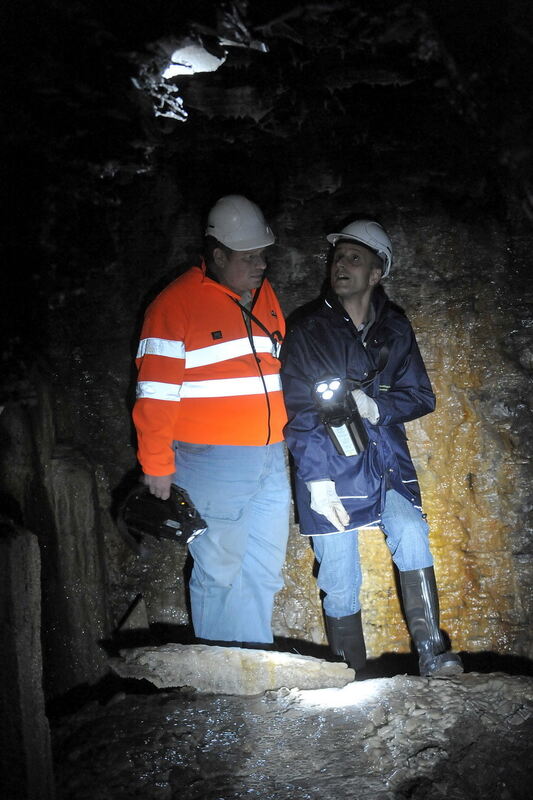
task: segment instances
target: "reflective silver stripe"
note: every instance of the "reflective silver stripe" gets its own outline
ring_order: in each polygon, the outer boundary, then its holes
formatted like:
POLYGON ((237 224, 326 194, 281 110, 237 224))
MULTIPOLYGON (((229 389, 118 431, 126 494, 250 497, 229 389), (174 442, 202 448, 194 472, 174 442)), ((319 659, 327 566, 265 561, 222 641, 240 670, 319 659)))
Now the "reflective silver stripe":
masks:
POLYGON ((152 337, 140 340, 136 358, 140 358, 147 354, 159 355, 174 358, 179 358, 183 359, 185 356, 185 347, 183 342, 178 340, 171 340, 152 337))
MULTIPOLYGON (((380 520, 377 520, 366 524, 351 528, 346 528, 342 533, 366 529, 375 529, 379 530, 381 522, 380 520)), ((300 532, 305 536, 330 536, 335 535, 340 532, 336 530, 327 533, 319 534, 307 534, 300 532)))
MULTIPOLYGON (((206 347, 193 350, 188 350, 185 357, 186 361, 185 364, 186 368, 193 368, 217 363, 241 356, 251 354, 253 349, 247 336, 242 338, 230 341, 226 341, 206 347)), ((253 339, 255 350, 259 353, 272 353, 272 341, 267 337, 254 336, 253 339)))
POLYGON ((136 393, 137 398, 146 398, 171 401, 179 401, 182 387, 178 384, 167 383, 151 381, 138 381, 136 393))
POLYGON ((368 495, 342 495, 338 497, 341 499, 364 499, 368 498, 368 495))
MULTIPOLYGON (((185 381, 182 386, 181 399, 198 398, 208 398, 264 394, 264 386, 260 377, 246 377, 215 380, 197 381, 185 381)), ((268 392, 281 391, 281 382, 278 374, 264 376, 265 384, 268 392)))
POLYGON ((402 480, 402 483, 407 484, 407 483, 411 483, 413 482, 418 483, 418 480, 416 479, 411 479, 407 480, 402 480))

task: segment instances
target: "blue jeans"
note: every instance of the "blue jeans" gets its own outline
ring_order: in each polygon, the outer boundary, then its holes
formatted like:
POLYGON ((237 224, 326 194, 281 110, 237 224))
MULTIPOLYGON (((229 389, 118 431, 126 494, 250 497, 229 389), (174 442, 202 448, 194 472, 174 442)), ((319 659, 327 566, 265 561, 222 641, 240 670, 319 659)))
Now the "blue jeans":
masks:
MULTIPOLYGON (((341 617, 353 614, 360 610, 359 596, 362 579, 358 543, 358 530, 312 537, 314 553, 319 565, 317 584, 325 594, 323 604, 326 615, 334 617, 341 617)), ((395 490, 390 489, 386 493, 385 503, 380 525, 386 536, 386 541, 395 564, 400 571, 426 568, 433 565, 433 560, 429 546, 429 528, 421 512, 395 490)))
POLYGON ((176 483, 187 491, 192 501, 208 525, 207 531, 196 538, 189 545, 194 564, 189 587, 194 630, 197 637, 213 640, 269 643, 273 641, 271 624, 274 596, 283 584, 281 571, 285 556, 288 534, 290 491, 284 455, 284 443, 278 443, 261 447, 204 445, 175 442, 176 483))

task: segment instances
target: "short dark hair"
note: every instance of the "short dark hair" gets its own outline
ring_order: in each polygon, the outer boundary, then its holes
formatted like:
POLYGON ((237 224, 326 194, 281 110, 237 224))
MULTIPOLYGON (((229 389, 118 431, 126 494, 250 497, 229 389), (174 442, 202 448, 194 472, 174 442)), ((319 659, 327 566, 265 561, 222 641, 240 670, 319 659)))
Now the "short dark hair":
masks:
POLYGON ((216 266, 214 260, 214 250, 218 248, 220 249, 229 257, 233 251, 233 250, 222 243, 214 237, 208 234, 204 239, 203 254, 206 265, 209 269, 214 270, 216 266))

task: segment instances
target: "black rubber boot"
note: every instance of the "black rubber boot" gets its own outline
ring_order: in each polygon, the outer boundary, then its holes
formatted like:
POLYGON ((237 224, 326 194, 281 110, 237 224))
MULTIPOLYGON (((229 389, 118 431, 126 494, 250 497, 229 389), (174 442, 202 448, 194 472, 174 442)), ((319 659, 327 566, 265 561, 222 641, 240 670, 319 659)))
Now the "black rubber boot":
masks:
POLYGON ((403 603, 408 628, 419 656, 419 670, 422 677, 449 677, 463 672, 462 662, 458 655, 446 649, 446 645, 439 627, 439 602, 433 566, 422 569, 400 572, 400 579, 403 603))
POLYGON ((325 615, 326 629, 330 648, 334 654, 338 655, 346 661, 350 667, 356 671, 362 670, 366 663, 366 649, 362 626, 361 611, 354 614, 342 617, 332 617, 325 615))

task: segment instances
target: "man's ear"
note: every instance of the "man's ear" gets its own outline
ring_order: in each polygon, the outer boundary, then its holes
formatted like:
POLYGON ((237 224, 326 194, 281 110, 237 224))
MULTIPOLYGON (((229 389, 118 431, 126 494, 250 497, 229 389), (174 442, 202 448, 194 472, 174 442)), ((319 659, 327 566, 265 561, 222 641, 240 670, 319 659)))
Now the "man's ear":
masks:
POLYGON ((382 275, 382 271, 381 267, 374 267, 371 271, 369 278, 370 284, 375 287, 380 282, 382 275))
POLYGON ((213 251, 213 259, 215 264, 218 269, 222 269, 226 266, 227 259, 226 255, 222 249, 217 247, 213 251))

